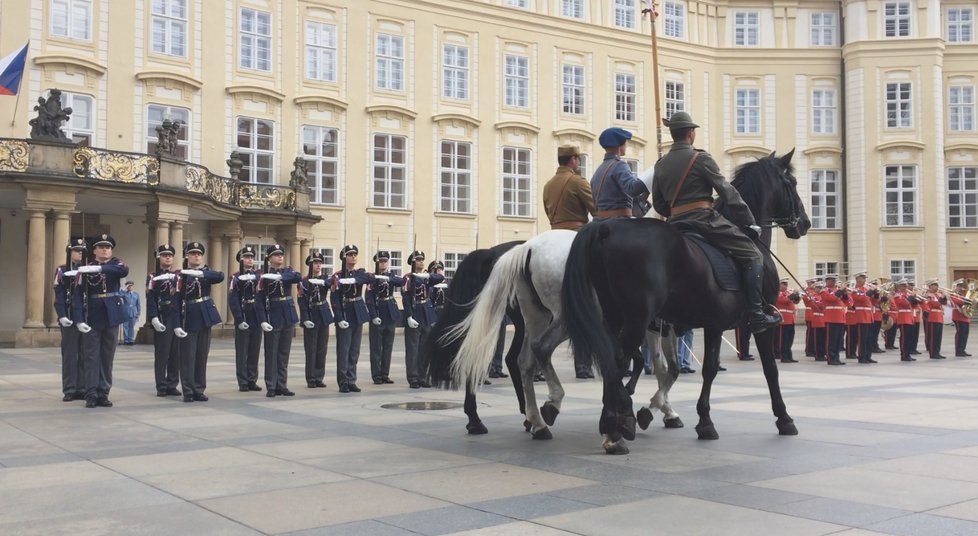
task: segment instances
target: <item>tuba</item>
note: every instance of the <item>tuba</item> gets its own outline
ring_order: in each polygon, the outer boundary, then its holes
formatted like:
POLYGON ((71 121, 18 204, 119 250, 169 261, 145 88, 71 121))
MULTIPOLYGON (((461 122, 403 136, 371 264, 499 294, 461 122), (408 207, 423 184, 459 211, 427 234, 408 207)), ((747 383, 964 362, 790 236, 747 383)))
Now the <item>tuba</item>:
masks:
POLYGON ((971 280, 968 284, 968 289, 964 297, 966 304, 961 307, 961 312, 970 319, 974 316, 976 303, 978 303, 978 284, 971 280))

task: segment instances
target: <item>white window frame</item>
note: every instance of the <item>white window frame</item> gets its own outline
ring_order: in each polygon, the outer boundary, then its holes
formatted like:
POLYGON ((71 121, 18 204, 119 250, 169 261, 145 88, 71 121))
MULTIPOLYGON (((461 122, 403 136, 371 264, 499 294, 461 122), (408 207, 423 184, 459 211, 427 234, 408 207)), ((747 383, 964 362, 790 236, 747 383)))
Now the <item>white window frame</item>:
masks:
POLYGON ((337 78, 337 25, 319 21, 307 20, 305 26, 305 46, 306 64, 305 75, 307 79, 323 82, 335 82, 337 78))
POLYGON ((663 5, 663 31, 665 36, 680 39, 685 39, 686 22, 685 17, 687 9, 684 3, 678 2, 666 1, 663 5))
POLYGON ((188 0, 153 0, 151 10, 151 48, 154 53, 178 57, 187 57, 188 0))
POLYGON ((522 108, 529 108, 530 104, 529 93, 529 56, 508 54, 504 56, 504 103, 507 107, 522 108))
POLYGON ((735 133, 741 135, 755 135, 760 133, 761 110, 760 91, 758 88, 738 88, 736 91, 736 120, 735 133))
POLYGON ((614 12, 614 22, 615 26, 621 28, 634 29, 636 26, 636 13, 635 0, 614 0, 613 8, 614 12))
POLYGON ((916 261, 907 259, 890 259, 890 276, 894 282, 901 279, 916 280, 916 261))
POLYGON ((531 0, 506 0, 506 6, 526 9, 530 7, 529 2, 531 0))
POLYGON ((239 68, 265 72, 272 72, 272 17, 271 13, 250 8, 242 7, 240 11, 239 34, 239 68))
POLYGON ((623 158, 622 160, 627 164, 632 173, 637 174, 639 169, 639 164, 640 164, 639 160, 635 159, 623 158))
POLYGON ((949 166, 947 170, 948 216, 948 228, 964 228, 973 229, 978 228, 978 166, 949 166))
POLYGON ((442 51, 442 97, 464 101, 469 99, 469 75, 470 71, 469 52, 469 47, 455 44, 444 44, 442 51))
POLYGON ((885 96, 886 124, 887 128, 913 128, 913 86, 911 82, 887 82, 885 88, 885 96))
POLYGON ((917 207, 919 197, 917 192, 919 188, 918 169, 916 165, 886 165, 884 169, 883 185, 884 189, 884 225, 888 227, 913 227, 918 225, 918 217, 919 211, 917 207), (910 185, 905 185, 904 182, 910 180, 910 185), (894 182, 891 186, 891 178, 894 182))
POLYGON ((252 184, 274 184, 275 174, 275 122, 271 120, 239 115, 236 119, 236 149, 244 162, 240 177, 243 182, 248 182, 252 184), (266 126, 271 130, 271 135, 259 134, 259 126, 266 126), (248 144, 244 147, 240 144, 243 136, 248 144), (249 130, 242 130, 242 125, 250 125, 249 130), (260 165, 266 161, 268 165, 260 165))
POLYGON ((948 122, 950 131, 959 132, 972 132, 976 130, 975 121, 975 86, 950 86, 948 95, 949 111, 948 122))
POLYGON ((376 89, 381 90, 403 92, 405 85, 405 53, 403 36, 383 33, 378 33, 376 37, 376 89))
POLYGON ((473 145, 466 141, 444 139, 440 141, 439 194, 439 208, 441 212, 458 213, 467 214, 472 212, 473 185, 473 145), (462 155, 459 148, 465 148, 466 154, 462 155))
POLYGON ((373 172, 371 183, 371 207, 378 208, 407 209, 408 140, 406 136, 394 134, 376 133, 372 137, 373 172), (378 140, 384 140, 384 145, 378 145, 378 140), (401 148, 395 148, 395 141, 399 143, 401 148))
POLYGON ((684 82, 672 81, 666 81, 664 90, 665 110, 665 118, 669 120, 674 113, 682 111, 686 111, 685 100, 686 95, 684 82))
MULTIPOLYGON (((247 243, 243 245, 246 247, 250 246, 256 252, 255 259, 255 263, 253 269, 257 270, 261 270, 266 256, 267 249, 275 243, 247 243)), ((291 259, 287 260, 291 262, 291 259)))
POLYGON ((831 12, 814 12, 810 14, 810 47, 836 46, 836 14, 831 12))
POLYGON ((810 171, 811 203, 811 220, 813 229, 841 229, 840 194, 839 188, 840 184, 838 170, 830 169, 814 169, 810 171))
POLYGON ((838 261, 820 261, 814 263, 814 276, 821 278, 830 273, 839 274, 842 263, 838 261))
POLYGON ((973 43, 975 39, 975 9, 970 7, 957 6, 947 9, 947 42, 959 44, 962 43, 973 43))
POLYGON ((585 104, 585 71, 584 66, 575 64, 566 64, 565 62, 562 66, 562 109, 563 113, 573 115, 584 115, 586 107, 585 104))
POLYGON ((561 16, 571 18, 582 20, 585 18, 585 0, 561 0, 561 16))
POLYGON ((520 217, 532 217, 531 209, 532 151, 528 148, 503 146, 502 151, 502 212, 503 216, 520 217), (525 172, 521 172, 520 168, 524 168, 525 172))
POLYGON ((146 107, 146 121, 147 129, 146 152, 151 155, 155 154, 159 139, 155 128, 163 123, 163 119, 180 120, 181 124, 177 134, 177 145, 179 150, 176 157, 186 161, 191 160, 191 152, 190 127, 192 115, 191 109, 180 107, 151 103, 146 107))
POLYGON ((630 122, 635 122, 637 118, 637 94, 636 77, 634 74, 625 72, 615 72, 615 117, 616 121, 630 122))
MULTIPOLYGON (((71 139, 73 143, 84 146, 92 146, 97 145, 96 134, 96 106, 94 96, 85 94, 62 91, 61 96, 62 109, 72 108, 73 112, 67 121, 63 124, 62 130, 67 138, 71 139), (89 114, 82 112, 83 106, 87 106, 89 114), (80 123, 87 117, 84 125, 80 123), (79 104, 85 101, 85 105, 79 104)), ((45 97, 50 99, 50 92, 46 92, 45 97)))
POLYGON ((50 7, 50 32, 52 36, 73 40, 92 41, 92 0, 51 0, 50 7))
POLYGON ((759 38, 760 26, 760 13, 756 11, 739 11, 734 13, 734 46, 753 47, 759 46, 760 42, 759 38))
POLYGON ((589 156, 586 154, 579 154, 578 157, 579 164, 578 175, 579 175, 586 179, 589 179, 589 156))
POLYGON ((302 156, 306 161, 308 184, 310 191, 310 203, 320 205, 329 205, 334 206, 339 204, 339 159, 340 153, 339 130, 334 127, 315 125, 302 125, 301 132, 301 138, 302 156))
POLYGON ((444 252, 444 275, 447 282, 451 281, 459 265, 467 255, 466 253, 448 252, 444 252))
POLYGON ((388 270, 397 276, 402 276, 404 271, 404 259, 402 251, 398 250, 389 250, 390 256, 388 270))
POLYGON ((837 105, 836 90, 833 88, 814 88, 812 92, 812 133, 816 134, 829 135, 837 134, 837 105))
POLYGON ((881 10, 883 21, 883 34, 885 38, 911 37, 913 28, 912 23, 912 18, 913 10, 910 2, 884 2, 881 10))

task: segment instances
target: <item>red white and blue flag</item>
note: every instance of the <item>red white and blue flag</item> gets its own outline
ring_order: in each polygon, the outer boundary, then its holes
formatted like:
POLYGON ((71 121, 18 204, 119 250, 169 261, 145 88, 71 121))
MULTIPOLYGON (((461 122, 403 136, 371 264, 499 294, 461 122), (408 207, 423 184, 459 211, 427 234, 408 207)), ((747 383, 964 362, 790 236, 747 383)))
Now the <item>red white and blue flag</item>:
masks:
POLYGON ((0 60, 0 95, 16 95, 19 90, 21 81, 26 63, 26 59, 29 43, 24 45, 21 49, 10 54, 0 60))

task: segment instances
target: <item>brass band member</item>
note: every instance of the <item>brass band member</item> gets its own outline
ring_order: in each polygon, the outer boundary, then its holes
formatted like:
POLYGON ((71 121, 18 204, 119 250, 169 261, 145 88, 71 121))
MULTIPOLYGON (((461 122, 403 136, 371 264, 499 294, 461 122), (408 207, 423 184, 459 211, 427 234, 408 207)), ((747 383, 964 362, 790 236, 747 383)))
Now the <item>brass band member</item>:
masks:
POLYGON ((955 280, 955 293, 950 297, 954 305, 952 315, 952 319, 955 326, 955 357, 969 357, 973 354, 968 353, 966 349, 970 328, 971 318, 973 315, 975 303, 975 292, 968 290, 966 283, 963 279, 955 280))
POLYGON ((943 337, 944 307, 949 303, 949 299, 939 288, 939 281, 936 279, 931 279, 926 282, 928 287, 928 291, 924 298, 924 302, 921 308, 927 311, 925 323, 927 332, 926 339, 927 350, 931 359, 946 359, 940 352, 943 337))

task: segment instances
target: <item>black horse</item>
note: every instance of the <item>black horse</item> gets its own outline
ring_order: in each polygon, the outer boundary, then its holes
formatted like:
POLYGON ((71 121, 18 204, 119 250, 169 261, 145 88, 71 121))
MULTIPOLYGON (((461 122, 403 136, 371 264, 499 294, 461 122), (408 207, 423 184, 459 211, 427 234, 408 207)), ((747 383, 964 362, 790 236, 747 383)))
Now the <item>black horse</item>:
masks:
MULTIPOLYGON (((620 380, 625 357, 633 362, 633 374, 641 370, 640 345, 652 320, 658 318, 682 328, 704 327, 704 380, 697 408, 700 420, 696 428, 699 439, 719 438, 710 416, 710 389, 717 372, 722 332, 740 323, 747 307, 744 293, 721 289, 704 254, 684 237, 680 227, 655 219, 613 219, 590 223, 580 231, 571 248, 562 289, 563 314, 575 353, 580 358, 592 358, 597 363, 604 380, 603 409, 599 429, 605 436, 604 447, 608 453, 628 452, 621 438, 634 439, 636 422, 629 393, 620 380), (602 311, 603 319, 595 317, 594 311, 602 311)), ((764 254, 763 298, 769 305, 774 303, 779 289, 777 271, 769 252, 772 227, 781 227, 789 238, 797 239, 806 234, 811 224, 798 193, 790 162, 793 151, 779 158, 773 154, 738 167, 732 183, 751 210, 758 224, 764 228, 758 246, 764 254)), ((772 347, 774 329, 755 335, 780 435, 797 435, 797 431, 782 399, 772 347)))
MULTIPOLYGON (((457 268, 446 292, 446 307, 426 340, 424 351, 428 357, 426 370, 422 372, 432 385, 444 388, 458 389, 451 367, 463 339, 457 339, 447 343, 442 341, 443 335, 452 327, 468 316, 474 302, 482 290, 497 260, 508 251, 525 242, 511 241, 486 249, 477 249, 466 255, 457 268)), ((525 396, 517 362, 525 331, 523 316, 518 308, 508 307, 507 314, 515 326, 514 338, 504 360, 517 395, 520 413, 525 415, 525 396)), ((466 428, 469 434, 484 434, 488 432, 478 415, 473 385, 465 384, 464 412, 469 418, 466 428)))

